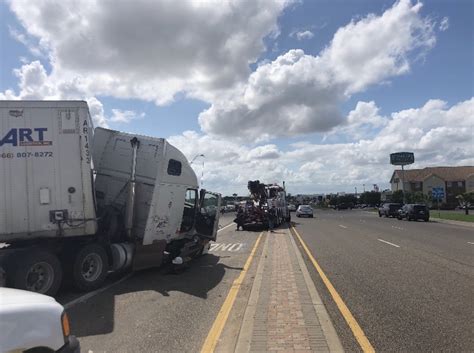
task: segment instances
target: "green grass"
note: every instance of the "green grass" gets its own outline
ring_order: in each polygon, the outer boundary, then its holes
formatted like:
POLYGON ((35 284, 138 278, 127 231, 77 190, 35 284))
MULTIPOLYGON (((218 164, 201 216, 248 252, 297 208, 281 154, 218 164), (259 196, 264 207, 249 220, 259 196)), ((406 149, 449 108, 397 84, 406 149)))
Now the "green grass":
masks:
POLYGON ((449 220, 451 220, 469 222, 474 222, 474 210, 469 210, 470 215, 465 215, 464 211, 448 211, 440 210, 442 211, 435 210, 431 210, 430 212, 430 216, 434 218, 439 218, 449 220))

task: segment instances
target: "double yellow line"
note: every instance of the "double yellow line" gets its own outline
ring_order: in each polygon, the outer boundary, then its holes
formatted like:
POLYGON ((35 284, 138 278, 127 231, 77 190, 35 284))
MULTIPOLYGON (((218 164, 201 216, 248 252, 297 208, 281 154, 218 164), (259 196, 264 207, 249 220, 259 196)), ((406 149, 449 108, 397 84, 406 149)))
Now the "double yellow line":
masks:
POLYGON ((240 274, 237 279, 235 279, 227 296, 210 330, 201 350, 201 353, 213 353, 223 330, 240 288, 251 264, 263 234, 264 232, 260 233, 254 246, 240 274))
POLYGON ((360 326, 341 297, 336 290, 312 254, 300 235, 293 226, 291 227, 309 258, 328 290, 342 315, 349 326, 360 346, 364 352, 369 353, 375 352, 373 347, 367 338, 365 334, 360 326))

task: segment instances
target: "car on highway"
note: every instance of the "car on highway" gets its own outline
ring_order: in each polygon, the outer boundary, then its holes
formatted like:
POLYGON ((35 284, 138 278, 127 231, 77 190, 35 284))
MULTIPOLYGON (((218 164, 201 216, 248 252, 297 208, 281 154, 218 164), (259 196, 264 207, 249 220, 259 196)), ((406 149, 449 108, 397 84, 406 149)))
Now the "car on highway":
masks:
POLYGON ((429 214, 429 209, 426 205, 422 204, 407 204, 402 207, 402 208, 398 210, 397 218, 401 221, 405 217, 408 221, 421 219, 425 221, 425 222, 429 221, 430 213, 429 214))
POLYGON ((76 337, 70 334, 70 327, 68 318, 62 305, 57 302, 53 297, 37 293, 17 289, 5 288, 0 288, 0 353, 21 352, 37 352, 80 353, 80 346, 76 337))
POLYGON ((297 208, 296 205, 292 204, 289 204, 288 206, 288 210, 291 212, 295 212, 297 208))
POLYGON ((386 203, 381 206, 380 206, 378 211, 379 217, 385 216, 386 217, 397 217, 398 215, 398 210, 402 208, 403 204, 399 203, 386 203))
POLYGON ((353 205, 349 203, 339 203, 335 205, 335 209, 338 210, 352 209, 353 205))
POLYGON ((297 208, 296 212, 296 216, 299 218, 300 217, 308 217, 313 218, 314 216, 312 207, 309 205, 301 205, 297 208))

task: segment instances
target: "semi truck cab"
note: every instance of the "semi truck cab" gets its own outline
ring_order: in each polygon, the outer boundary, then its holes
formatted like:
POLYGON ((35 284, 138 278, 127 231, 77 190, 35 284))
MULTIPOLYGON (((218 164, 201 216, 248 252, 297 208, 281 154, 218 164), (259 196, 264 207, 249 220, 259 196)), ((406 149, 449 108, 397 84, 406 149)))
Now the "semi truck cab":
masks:
POLYGON ((0 266, 6 274, 7 285, 51 295, 59 288, 63 277, 70 276, 78 289, 89 290, 99 287, 110 270, 141 269, 160 265, 169 261, 183 263, 203 253, 211 241, 216 239, 221 195, 199 189, 197 177, 185 156, 165 139, 126 133, 102 128, 93 129, 87 103, 80 101, 0 101, 0 187, 0 242, 8 245, 0 248, 0 266))

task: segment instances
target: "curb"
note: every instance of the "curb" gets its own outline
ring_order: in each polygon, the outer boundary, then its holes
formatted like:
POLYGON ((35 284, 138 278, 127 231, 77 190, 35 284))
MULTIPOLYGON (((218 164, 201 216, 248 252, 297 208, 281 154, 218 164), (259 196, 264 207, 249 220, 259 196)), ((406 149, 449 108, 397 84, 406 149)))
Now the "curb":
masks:
POLYGON ((474 222, 468 222, 462 221, 450 220, 433 217, 431 215, 430 220, 437 223, 442 223, 456 225, 470 227, 474 227, 474 222))
POLYGON ((289 229, 290 240, 293 246, 297 259, 299 265, 312 301, 317 316, 320 322, 322 330, 326 339, 330 352, 344 352, 340 339, 337 333, 326 309, 319 295, 303 258, 301 252, 296 243, 294 237, 289 229))
POLYGON ((246 353, 250 351, 251 339, 254 326, 254 320, 258 302, 262 280, 264 265, 264 259, 267 257, 269 237, 266 233, 266 237, 260 257, 256 273, 253 283, 250 295, 241 325, 241 329, 239 334, 234 352, 237 353, 246 353))

